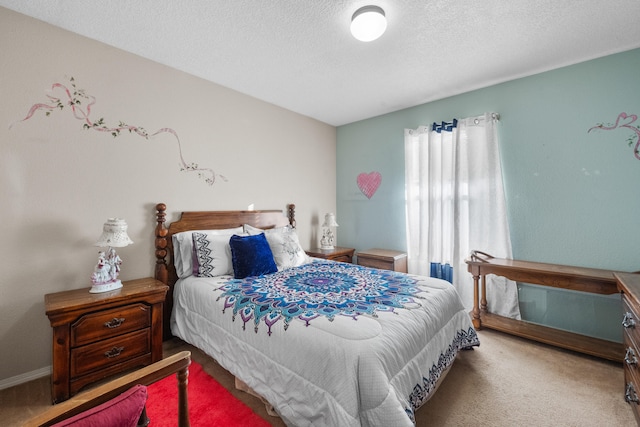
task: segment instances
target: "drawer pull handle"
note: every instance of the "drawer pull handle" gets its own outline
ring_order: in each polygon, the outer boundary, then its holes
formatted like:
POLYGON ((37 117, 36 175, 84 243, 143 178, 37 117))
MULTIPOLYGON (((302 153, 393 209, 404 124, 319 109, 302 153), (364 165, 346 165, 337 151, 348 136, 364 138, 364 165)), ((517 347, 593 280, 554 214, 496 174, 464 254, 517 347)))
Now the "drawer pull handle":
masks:
POLYGON ((635 328, 636 323, 632 313, 628 312, 625 312, 622 324, 624 328, 635 328))
POLYGON ((626 387, 625 396, 625 401, 628 403, 633 403, 631 402, 638 404, 640 403, 640 400, 637 395, 633 385, 629 382, 626 387))
POLYGON ((638 360, 636 356, 635 351, 630 347, 628 347, 626 351, 625 359, 624 359, 627 364, 630 365, 636 365, 638 364, 638 360))
POLYGON ((125 347, 113 347, 112 349, 104 353, 105 357, 109 358, 113 358, 118 356, 123 352, 124 348, 125 347))
POLYGON ((104 326, 110 329, 112 329, 116 328, 120 326, 124 323, 125 319, 126 318, 113 318, 112 320, 104 323, 104 326))

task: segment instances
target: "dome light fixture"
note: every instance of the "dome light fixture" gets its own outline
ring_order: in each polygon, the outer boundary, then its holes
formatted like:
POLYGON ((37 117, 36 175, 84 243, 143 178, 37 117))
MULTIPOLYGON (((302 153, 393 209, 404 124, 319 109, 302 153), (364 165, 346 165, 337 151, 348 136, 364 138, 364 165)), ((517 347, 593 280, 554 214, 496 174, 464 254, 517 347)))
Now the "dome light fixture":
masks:
POLYGON ((380 37, 385 32, 387 25, 387 23, 384 10, 378 6, 370 5, 359 8, 353 15, 350 29, 353 36, 358 40, 365 42, 373 41, 380 37))

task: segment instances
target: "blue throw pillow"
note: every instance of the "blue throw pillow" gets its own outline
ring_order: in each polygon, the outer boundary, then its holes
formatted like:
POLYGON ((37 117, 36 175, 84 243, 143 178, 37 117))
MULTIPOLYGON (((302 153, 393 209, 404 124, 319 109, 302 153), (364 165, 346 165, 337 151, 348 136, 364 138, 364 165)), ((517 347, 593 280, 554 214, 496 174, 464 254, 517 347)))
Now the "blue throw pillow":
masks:
POLYGON ((273 255, 265 235, 262 233, 257 235, 243 236, 233 235, 229 242, 231 250, 234 275, 236 279, 273 273, 277 271, 277 266, 274 260, 273 255))

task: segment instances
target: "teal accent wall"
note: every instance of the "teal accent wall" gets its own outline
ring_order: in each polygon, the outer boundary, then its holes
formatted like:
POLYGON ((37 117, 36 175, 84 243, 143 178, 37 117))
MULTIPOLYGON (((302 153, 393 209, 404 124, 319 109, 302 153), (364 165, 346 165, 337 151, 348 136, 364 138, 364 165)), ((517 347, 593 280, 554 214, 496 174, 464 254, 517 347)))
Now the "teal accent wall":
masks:
MULTIPOLYGON (((373 247, 406 250, 404 199, 404 129, 441 121, 493 112, 500 113, 499 135, 513 252, 516 259, 626 271, 640 271, 640 160, 634 157, 635 133, 629 129, 587 131, 598 124, 613 125, 621 112, 640 115, 640 48, 500 84, 339 127, 337 131, 337 197, 338 245, 363 249, 373 247), (358 173, 376 171, 382 173, 382 184, 370 200, 361 193, 356 184, 358 173)), ((595 303, 578 303, 575 313, 560 314, 549 311, 562 310, 562 298, 576 299, 560 291, 541 290, 525 284, 520 286, 521 309, 532 320, 574 330, 573 319, 583 310, 605 322, 619 305, 608 297, 595 297, 595 303)), ((618 318, 612 326, 582 332, 598 336, 619 338, 618 318)), ((632 126, 640 126, 639 118, 632 126)))

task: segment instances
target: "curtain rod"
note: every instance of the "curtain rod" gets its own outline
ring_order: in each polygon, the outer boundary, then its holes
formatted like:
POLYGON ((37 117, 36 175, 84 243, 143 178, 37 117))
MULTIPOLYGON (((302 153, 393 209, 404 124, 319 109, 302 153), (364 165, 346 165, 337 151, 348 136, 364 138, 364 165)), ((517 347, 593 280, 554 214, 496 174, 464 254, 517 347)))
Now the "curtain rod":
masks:
MULTIPOLYGON (((426 129, 440 133, 444 130, 450 132, 457 127, 458 119, 453 118, 451 122, 447 122, 443 121, 439 123, 434 122, 430 127, 420 127, 417 129, 406 129, 410 134, 414 134, 416 132, 420 132, 420 129, 426 129)), ((493 112, 489 113, 492 119, 498 121, 500 120, 500 114, 493 112)), ((484 118, 482 114, 481 116, 476 116, 473 120, 474 124, 479 125, 481 118, 478 117, 484 118)))
MULTIPOLYGON (((491 118, 494 120, 499 121, 500 119, 500 114, 498 113, 493 112, 489 114, 491 114, 491 118)), ((474 120, 474 124, 479 124, 480 120, 480 119, 476 117, 474 120)))

